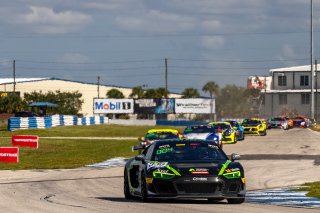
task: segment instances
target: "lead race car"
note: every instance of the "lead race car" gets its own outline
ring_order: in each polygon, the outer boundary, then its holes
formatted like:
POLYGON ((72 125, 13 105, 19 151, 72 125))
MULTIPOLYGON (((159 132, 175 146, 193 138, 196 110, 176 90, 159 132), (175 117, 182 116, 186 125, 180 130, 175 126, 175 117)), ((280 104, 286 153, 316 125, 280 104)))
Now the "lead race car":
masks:
POLYGON ((143 201, 147 201, 152 198, 179 199, 184 198, 207 199, 211 201, 217 201, 227 199, 228 203, 239 204, 245 201, 246 188, 243 168, 239 162, 234 162, 241 157, 236 154, 231 154, 231 162, 225 153, 213 141, 201 140, 191 140, 173 139, 171 140, 162 140, 156 141, 147 147, 142 154, 128 160, 125 166, 124 173, 124 194, 126 199, 131 199, 135 197, 140 197, 143 201))
POLYGON ((221 149, 222 147, 222 133, 216 131, 214 127, 211 125, 191 125, 193 126, 189 126, 184 129, 182 137, 186 139, 198 139, 209 140, 215 142, 221 149))

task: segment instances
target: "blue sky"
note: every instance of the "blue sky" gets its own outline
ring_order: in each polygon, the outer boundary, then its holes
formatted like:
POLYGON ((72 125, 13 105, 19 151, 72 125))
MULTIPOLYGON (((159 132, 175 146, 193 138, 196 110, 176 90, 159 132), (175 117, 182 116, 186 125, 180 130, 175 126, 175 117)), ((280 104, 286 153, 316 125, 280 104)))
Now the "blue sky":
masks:
MULTIPOLYGON (((269 75, 269 69, 291 66, 310 64, 310 0, 89 0, 12 0, 8 1, 0 0, 0 77, 12 77, 12 61, 16 60, 16 77, 53 77, 94 83, 100 75, 102 84, 130 87, 144 85, 148 88, 164 87, 165 83, 164 75, 165 65, 164 59, 168 58, 168 89, 173 92, 180 92, 187 87, 193 87, 201 91, 202 86, 209 81, 214 81, 222 87, 229 83, 245 87, 247 77, 251 75, 269 75)), ((314 58, 319 57, 320 0, 314 0, 314 58)))

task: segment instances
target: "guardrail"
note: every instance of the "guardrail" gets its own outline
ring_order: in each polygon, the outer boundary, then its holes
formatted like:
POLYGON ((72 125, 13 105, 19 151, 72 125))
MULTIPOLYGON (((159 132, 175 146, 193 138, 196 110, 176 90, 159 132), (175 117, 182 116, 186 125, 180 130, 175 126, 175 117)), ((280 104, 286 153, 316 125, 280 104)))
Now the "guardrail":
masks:
POLYGON ((19 129, 39 129, 50 128, 58 126, 63 126, 84 125, 92 125, 109 123, 109 119, 106 117, 101 116, 85 117, 80 118, 76 116, 68 115, 52 115, 54 116, 42 117, 12 117, 8 119, 8 130, 11 131, 19 129))

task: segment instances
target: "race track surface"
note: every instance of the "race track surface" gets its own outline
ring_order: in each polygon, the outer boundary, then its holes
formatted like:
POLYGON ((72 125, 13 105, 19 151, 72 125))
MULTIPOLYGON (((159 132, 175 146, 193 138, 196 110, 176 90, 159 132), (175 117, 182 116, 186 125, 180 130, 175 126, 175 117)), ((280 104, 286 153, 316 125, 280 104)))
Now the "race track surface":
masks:
MULTIPOLYGON (((97 168, 87 167, 70 170, 44 170, 22 171, 0 171, 0 212, 22 212, 26 213, 43 212, 75 212, 79 213, 86 212, 124 212, 128 213, 143 212, 153 213, 164 212, 186 213, 197 212, 219 213, 232 212, 262 213, 267 212, 281 213, 312 212, 320 212, 320 209, 296 208, 273 205, 246 203, 239 205, 231 205, 223 201, 215 203, 210 203, 205 200, 155 201, 144 203, 138 200, 125 200, 123 194, 123 167, 105 168, 97 168)), ((306 129, 293 129, 288 131, 271 129, 266 137, 256 136, 250 136, 234 145, 225 145, 224 148, 227 154, 238 153, 242 155, 241 163, 244 165, 248 190, 271 188, 295 185, 311 181, 320 181, 319 155, 320 151, 320 134, 306 129)))

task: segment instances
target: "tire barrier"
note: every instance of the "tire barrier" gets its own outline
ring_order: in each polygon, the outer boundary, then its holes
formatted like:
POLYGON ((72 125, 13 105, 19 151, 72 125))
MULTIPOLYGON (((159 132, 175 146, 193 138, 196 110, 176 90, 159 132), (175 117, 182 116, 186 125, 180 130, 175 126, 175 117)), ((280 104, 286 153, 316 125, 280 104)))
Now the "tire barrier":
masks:
POLYGON ((8 120, 8 128, 6 128, 10 131, 21 129, 39 129, 50 128, 58 126, 63 126, 84 125, 91 125, 104 124, 109 123, 109 119, 106 117, 101 116, 85 117, 80 118, 76 116, 68 115, 52 115, 54 116, 42 117, 10 117, 8 120))

